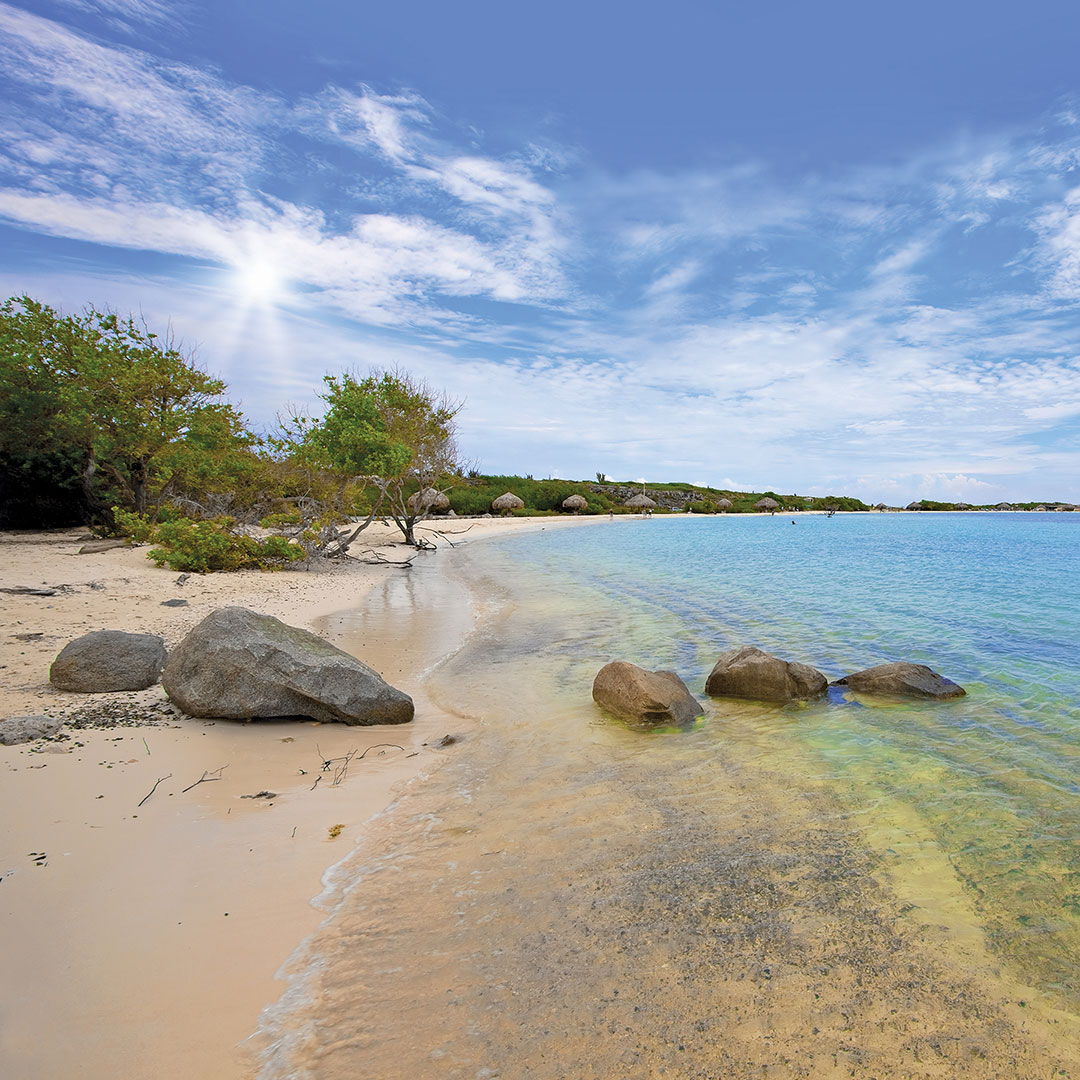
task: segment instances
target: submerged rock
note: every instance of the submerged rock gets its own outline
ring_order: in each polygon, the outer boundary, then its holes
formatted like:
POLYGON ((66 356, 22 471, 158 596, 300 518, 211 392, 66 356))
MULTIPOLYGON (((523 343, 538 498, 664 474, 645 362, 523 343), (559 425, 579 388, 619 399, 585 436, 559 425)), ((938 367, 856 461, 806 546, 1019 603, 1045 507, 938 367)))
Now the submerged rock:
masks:
POLYGON ((212 613, 196 626, 172 653, 161 680, 171 700, 190 716, 244 719, 297 716, 356 725, 403 723, 413 720, 414 704, 409 696, 386 683, 376 671, 315 634, 240 607, 225 607, 212 613))
POLYGON ((93 631, 70 642, 57 656, 50 669, 50 682, 59 689, 85 693, 94 693, 145 689, 157 682, 166 661, 166 650, 164 639, 157 635, 131 633, 114 630, 93 631))
POLYGON ((60 719, 42 715, 30 715, 9 718, 0 722, 0 745, 16 745, 56 734, 63 723, 60 719))
POLYGON ((967 695, 964 688, 936 673, 929 666, 905 662, 895 662, 872 667, 836 680, 833 685, 842 686, 861 693, 942 699, 954 698, 967 695))
POLYGON ((649 671, 627 662, 615 661, 602 668, 595 678, 592 690, 593 699, 601 707, 618 717, 646 723, 691 723, 704 711, 677 674, 670 671, 649 671))
POLYGON ((826 693, 829 680, 819 671, 805 664, 785 661, 752 646, 745 646, 726 652, 719 657, 706 682, 705 692, 711 696, 728 696, 779 703, 818 697, 826 693))

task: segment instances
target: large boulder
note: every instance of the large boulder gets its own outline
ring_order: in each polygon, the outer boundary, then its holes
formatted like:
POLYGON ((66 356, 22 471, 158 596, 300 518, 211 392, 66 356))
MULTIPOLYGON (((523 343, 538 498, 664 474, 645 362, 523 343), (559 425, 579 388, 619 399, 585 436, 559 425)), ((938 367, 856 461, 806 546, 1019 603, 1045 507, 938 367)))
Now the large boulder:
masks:
POLYGON ((29 715, 16 717, 0 721, 0 745, 15 745, 54 735, 58 732, 62 724, 60 719, 42 715, 29 715))
POLYGON ((869 668, 837 680, 833 685, 843 686, 860 693, 941 699, 948 699, 967 695, 964 688, 936 673, 929 666, 905 662, 893 662, 869 668))
POLYGON ((719 657, 706 682, 706 693, 712 696, 727 696, 771 702, 785 702, 819 697, 827 692, 828 681, 822 673, 812 667, 796 662, 788 662, 752 646, 744 646, 724 653, 719 657))
POLYGON ((197 625, 171 654, 161 680, 171 700, 189 716, 240 719, 300 716, 355 725, 405 723, 413 719, 414 707, 411 697, 386 683, 376 671, 311 632, 286 625, 278 619, 238 607, 226 607, 213 612, 197 625))
POLYGON ((704 711, 678 675, 670 671, 648 671, 628 662, 614 661, 602 668, 595 678, 592 690, 593 700, 605 710, 618 717, 639 722, 689 724, 704 711))
POLYGON ((159 635, 130 633, 116 630, 103 630, 89 633, 70 642, 57 656, 50 668, 49 680, 58 689, 87 693, 138 690, 145 689, 158 681, 166 661, 165 641, 159 635))

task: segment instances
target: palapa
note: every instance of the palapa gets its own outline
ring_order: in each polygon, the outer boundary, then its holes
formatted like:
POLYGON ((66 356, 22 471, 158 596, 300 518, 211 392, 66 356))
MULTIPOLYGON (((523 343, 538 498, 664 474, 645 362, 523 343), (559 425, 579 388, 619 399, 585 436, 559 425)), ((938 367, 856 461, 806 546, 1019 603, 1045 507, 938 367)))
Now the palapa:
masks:
POLYGON ((766 511, 771 512, 780 508, 780 504, 775 500, 770 497, 764 497, 754 504, 754 509, 762 512, 766 511))
POLYGON ((647 496, 643 494, 638 494, 626 500, 624 505, 631 508, 640 509, 656 509, 657 503, 647 496))
POLYGON ((722 498, 716 501, 715 505, 718 510, 725 512, 733 508, 733 502, 726 498, 722 498))
POLYGON ((492 510, 502 513, 508 513, 513 510, 524 508, 524 501, 511 492, 507 492, 494 500, 491 505, 492 510))
POLYGON ((435 489, 429 488, 421 492, 417 492, 410 496, 407 502, 408 509, 413 512, 420 510, 429 510, 437 512, 444 512, 450 508, 450 501, 446 494, 435 489))
POLYGON ((588 507, 588 501, 580 494, 574 493, 562 501, 562 508, 566 510, 571 510, 576 513, 588 507))

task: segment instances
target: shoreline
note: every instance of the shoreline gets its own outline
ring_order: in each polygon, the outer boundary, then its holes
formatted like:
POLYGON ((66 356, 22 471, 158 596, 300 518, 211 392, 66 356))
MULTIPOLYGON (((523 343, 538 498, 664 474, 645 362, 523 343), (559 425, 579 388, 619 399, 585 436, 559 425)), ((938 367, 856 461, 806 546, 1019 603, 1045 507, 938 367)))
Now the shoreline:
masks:
MULTIPOLYGON (((372 610, 393 581, 447 586, 437 553, 424 553, 410 571, 352 561, 312 572, 193 575, 179 586, 176 572, 153 567, 139 548, 77 556, 81 530, 0 536, 0 588, 60 586, 53 597, 3 594, 8 632, 0 642, 0 716, 116 712, 122 719, 116 728, 62 728, 67 737, 0 748, 0 808, 7 837, 0 853, 0 906, 8 943, 0 989, 0 1071, 25 1078, 63 1076, 243 1077, 253 1069, 242 1045, 256 1030, 260 1011, 281 997, 280 968, 324 917, 316 905, 328 873, 353 850, 365 823, 384 812, 409 785, 430 775, 453 751, 434 744, 464 722, 443 712, 422 691, 430 667, 461 646, 475 624, 477 606, 465 597, 450 622, 427 619, 414 634, 416 614, 441 602, 416 589, 416 613, 385 605, 379 631, 372 633, 366 613, 362 659, 417 699, 417 718, 408 725, 361 727, 300 721, 233 722, 196 720, 157 710, 166 702, 160 685, 141 692, 89 695, 58 692, 47 683, 48 665, 66 642, 94 628, 161 633, 170 648, 209 611, 232 603, 247 606, 341 641, 334 617, 372 610), (322 780, 320 760, 341 758, 358 751, 338 784, 322 780), (174 597, 189 601, 184 607, 161 606, 174 597)), ((596 518, 492 518, 439 529, 446 534, 469 531, 467 544, 493 536, 602 522, 596 518)), ((366 544, 388 551, 397 531, 376 527, 366 544)))

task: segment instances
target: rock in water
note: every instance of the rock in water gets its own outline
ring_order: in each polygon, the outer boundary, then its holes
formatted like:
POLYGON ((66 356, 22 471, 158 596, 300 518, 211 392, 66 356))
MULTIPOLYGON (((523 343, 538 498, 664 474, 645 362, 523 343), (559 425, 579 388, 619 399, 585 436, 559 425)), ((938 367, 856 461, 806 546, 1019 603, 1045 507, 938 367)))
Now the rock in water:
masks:
POLYGON ((216 610, 195 627, 171 654, 161 680, 171 700, 190 716, 241 719, 298 716, 350 724, 406 723, 414 717, 413 699, 386 683, 373 669, 309 631, 286 625, 278 619, 235 606, 216 610))
POLYGON ((70 642, 57 656, 50 669, 50 682, 59 689, 87 693, 145 689, 157 682, 166 660, 166 650, 163 638, 157 635, 131 633, 113 630, 94 631, 70 642))
POLYGON ((780 703, 818 697, 826 693, 829 682, 822 673, 812 667, 796 662, 787 662, 752 646, 744 646, 724 653, 719 657, 706 682, 706 693, 712 696, 730 696, 748 699, 780 703))
POLYGON ((594 681, 591 695, 598 705, 618 717, 641 722, 689 724, 704 711, 677 674, 670 671, 649 671, 627 662, 617 661, 608 664, 599 671, 594 681))
POLYGON ((14 745, 24 743, 55 734, 61 727, 62 720, 42 715, 30 715, 10 718, 0 722, 0 745, 14 745))
POLYGON ((860 693, 947 699, 966 695, 964 688, 936 673, 927 666, 906 662, 894 662, 869 668, 837 680, 833 685, 843 686, 860 693))

